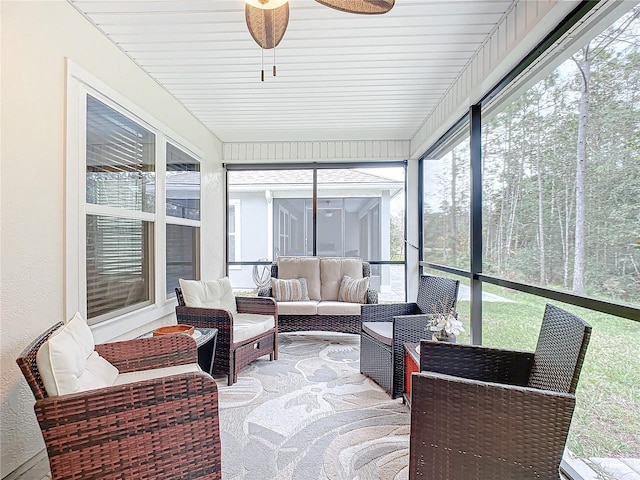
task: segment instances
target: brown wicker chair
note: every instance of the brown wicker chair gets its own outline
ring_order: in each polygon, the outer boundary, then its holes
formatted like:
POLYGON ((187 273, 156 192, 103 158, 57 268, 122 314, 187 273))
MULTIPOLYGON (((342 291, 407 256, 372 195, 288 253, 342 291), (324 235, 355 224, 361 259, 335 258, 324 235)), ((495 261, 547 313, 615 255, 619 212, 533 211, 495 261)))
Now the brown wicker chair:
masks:
MULTIPOLYGON (((205 372, 194 372, 65 395, 48 397, 36 364, 36 354, 44 342, 63 324, 58 323, 44 333, 23 351, 16 360, 36 398, 35 411, 46 446, 53 479, 187 479, 221 479, 221 454, 218 409, 218 393, 215 381, 205 372)), ((167 335, 158 337, 96 345, 96 351, 119 369, 122 373, 197 362, 196 342, 185 335, 167 335)))
POLYGON ((238 313, 246 313, 272 315, 275 319, 275 327, 260 335, 238 342, 234 341, 233 334, 233 316, 231 312, 221 309, 190 307, 185 306, 184 298, 180 288, 175 288, 178 304, 176 308, 177 322, 203 328, 218 328, 218 334, 213 371, 214 375, 227 375, 229 386, 236 382, 238 373, 243 368, 258 358, 268 354, 271 360, 278 360, 278 318, 276 301, 271 298, 265 297, 235 297, 238 313))
POLYGON ((410 453, 410 479, 427 478, 434 480, 471 478, 486 479, 560 479, 559 469, 575 404, 575 392, 592 328, 579 318, 555 306, 547 305, 535 353, 438 342, 422 341, 420 345, 420 373, 412 374, 410 453))
POLYGON ((459 286, 459 281, 451 279, 427 275, 423 275, 420 279, 418 294, 416 302, 411 302, 388 304, 362 305, 362 318, 360 364, 360 371, 371 378, 394 398, 401 397, 404 389, 404 358, 403 345, 407 342, 418 342, 422 339, 431 339, 431 332, 425 330, 429 315, 438 312, 445 313, 456 306, 459 286))

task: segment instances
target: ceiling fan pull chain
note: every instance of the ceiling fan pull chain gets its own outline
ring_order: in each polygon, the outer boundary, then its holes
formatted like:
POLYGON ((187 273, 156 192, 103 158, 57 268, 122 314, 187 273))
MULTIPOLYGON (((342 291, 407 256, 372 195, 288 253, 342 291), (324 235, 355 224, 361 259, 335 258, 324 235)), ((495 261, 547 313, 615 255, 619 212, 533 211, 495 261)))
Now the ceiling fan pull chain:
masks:
POLYGON ((273 77, 276 77, 276 65, 275 52, 276 50, 274 46, 273 51, 273 77))
POLYGON ((265 50, 261 49, 261 81, 264 82, 264 76, 265 78, 264 71, 264 51, 265 50))

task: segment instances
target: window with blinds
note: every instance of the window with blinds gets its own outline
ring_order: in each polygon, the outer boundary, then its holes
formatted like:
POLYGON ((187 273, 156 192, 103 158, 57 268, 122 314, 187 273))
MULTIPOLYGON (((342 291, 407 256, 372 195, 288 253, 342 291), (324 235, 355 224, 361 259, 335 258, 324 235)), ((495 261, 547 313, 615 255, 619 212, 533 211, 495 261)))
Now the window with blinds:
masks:
POLYGON ((188 154, 171 144, 167 143, 166 172, 166 215, 168 216, 194 220, 200 220, 200 204, 201 190, 200 163, 188 154))
POLYGON ((179 148, 167 142, 166 150, 166 292, 170 296, 178 285, 178 279, 200 279, 200 222, 201 181, 200 172, 200 162, 179 148))
POLYGON ((87 203, 86 232, 87 317, 92 324, 153 302, 153 259, 154 231, 153 216, 148 215, 155 212, 155 135, 134 121, 94 98, 88 94, 86 116, 86 199, 87 203))
POLYGON ((197 227, 167 224, 166 227, 166 290, 167 294, 172 294, 179 285, 178 279, 200 279, 200 260, 199 256, 200 248, 200 229, 197 227))

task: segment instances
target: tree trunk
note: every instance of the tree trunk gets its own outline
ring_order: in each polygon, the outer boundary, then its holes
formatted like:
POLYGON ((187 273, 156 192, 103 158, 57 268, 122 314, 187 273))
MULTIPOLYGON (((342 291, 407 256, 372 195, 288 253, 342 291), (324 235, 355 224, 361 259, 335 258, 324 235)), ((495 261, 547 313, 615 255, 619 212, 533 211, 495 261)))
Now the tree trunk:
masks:
MULTIPOLYGON (((540 286, 546 286, 545 253, 544 222, 543 196, 542 171, 540 158, 541 156, 541 129, 537 128, 536 153, 537 184, 538 188, 538 225, 539 247, 540 280, 540 286)), ((537 109, 538 118, 540 118, 540 98, 538 98, 537 109)))
POLYGON ((451 177, 451 246, 453 262, 456 262, 457 258, 457 242, 458 238, 457 217, 457 203, 456 199, 457 195, 457 156, 454 148, 451 157, 451 168, 452 172, 451 177))
POLYGON ((581 72, 582 88, 580 99, 576 163, 576 199, 575 204, 576 208, 574 250, 573 293, 582 294, 584 289, 585 254, 586 196, 586 171, 587 157, 586 153, 589 103, 591 59, 589 53, 589 43, 581 50, 582 58, 577 63, 581 72))

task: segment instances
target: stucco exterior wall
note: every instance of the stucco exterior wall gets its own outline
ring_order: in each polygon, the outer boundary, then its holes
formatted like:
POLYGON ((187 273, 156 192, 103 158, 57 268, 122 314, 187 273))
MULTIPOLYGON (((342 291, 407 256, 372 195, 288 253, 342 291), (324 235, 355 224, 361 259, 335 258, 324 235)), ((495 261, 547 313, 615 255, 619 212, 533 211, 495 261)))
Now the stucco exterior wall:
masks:
MULTIPOLYGON (((1 29, 1 224, 1 293, 0 382, 1 458, 0 476, 4 477, 42 450, 44 446, 33 410, 34 399, 15 362, 15 358, 26 345, 49 326, 62 319, 65 311, 65 162, 66 58, 68 58, 180 135, 204 153, 205 161, 202 167, 203 189, 203 256, 208 262, 202 266, 203 276, 219 276, 223 269, 223 257, 215 239, 224 238, 224 198, 222 193, 221 144, 213 134, 204 127, 67 2, 63 0, 48 1, 0 1, 1 29)), ((133 335, 124 324, 113 336, 133 335)))

